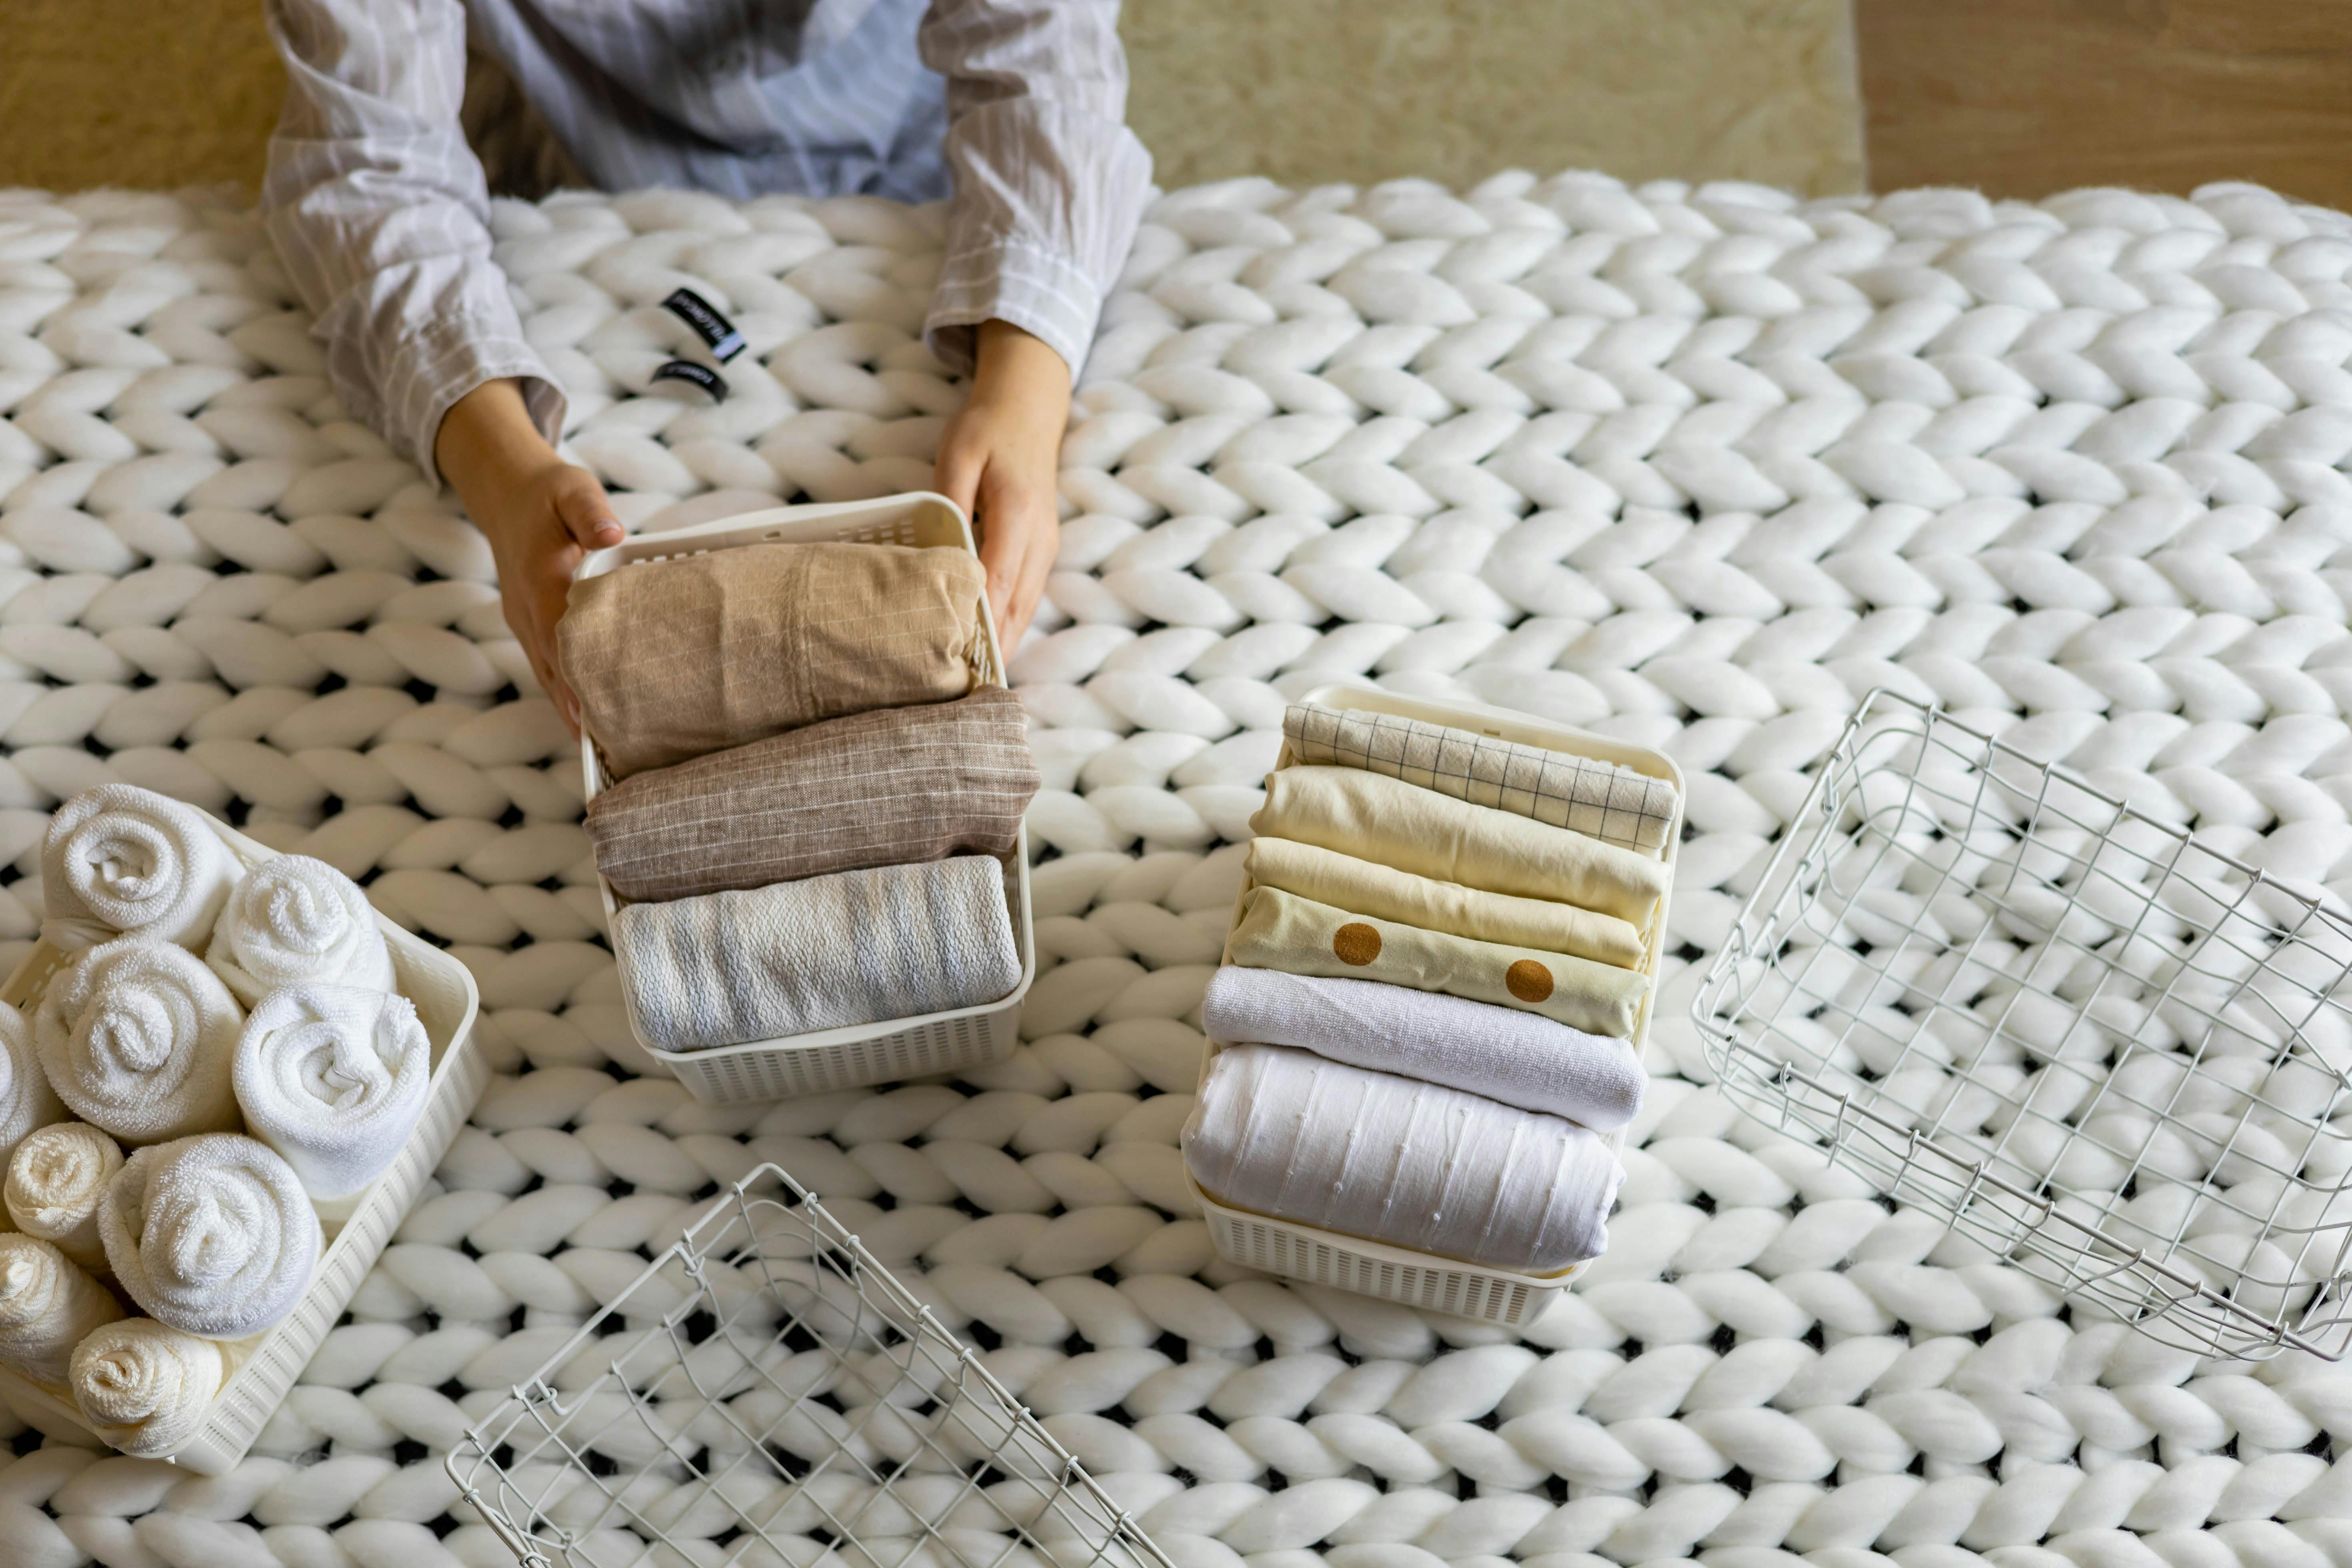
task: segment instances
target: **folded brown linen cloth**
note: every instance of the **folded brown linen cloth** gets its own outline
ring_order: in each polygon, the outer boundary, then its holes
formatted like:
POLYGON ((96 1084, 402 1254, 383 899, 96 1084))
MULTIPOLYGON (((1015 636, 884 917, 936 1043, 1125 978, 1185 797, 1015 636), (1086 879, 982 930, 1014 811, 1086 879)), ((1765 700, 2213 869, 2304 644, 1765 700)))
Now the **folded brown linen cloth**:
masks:
POLYGON ((616 779, 846 714, 949 700, 970 692, 983 569, 967 550, 831 542, 757 544, 626 566, 574 583, 557 632, 559 663, 616 779))
POLYGON ((955 701, 871 711, 828 721, 669 767, 635 774, 591 801, 585 817, 599 868, 618 894, 633 900, 666 901, 860 868, 933 861, 958 855, 1011 856, 1024 810, 1041 783, 1027 740, 1023 705, 1010 690, 991 687, 955 701))

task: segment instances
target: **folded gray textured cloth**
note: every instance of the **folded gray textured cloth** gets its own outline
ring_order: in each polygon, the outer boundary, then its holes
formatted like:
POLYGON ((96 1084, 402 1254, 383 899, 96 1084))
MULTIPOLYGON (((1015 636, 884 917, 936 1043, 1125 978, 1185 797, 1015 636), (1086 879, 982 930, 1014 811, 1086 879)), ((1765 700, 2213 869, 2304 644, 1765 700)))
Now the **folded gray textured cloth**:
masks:
POLYGON ((626 904, 612 929, 626 994, 641 1037, 658 1048, 687 1052, 986 1004, 1008 994, 1020 979, 1020 964, 1004 890, 1004 867, 992 856, 961 856, 940 861, 844 872, 744 891, 728 891, 673 901, 626 904))
POLYGON ((1020 700, 1009 690, 992 687, 958 700, 858 713, 629 777, 589 802, 585 823, 603 875, 621 897, 636 900, 673 900, 861 868, 937 860, 956 855, 1011 856, 1025 809, 1040 784, 1020 700))

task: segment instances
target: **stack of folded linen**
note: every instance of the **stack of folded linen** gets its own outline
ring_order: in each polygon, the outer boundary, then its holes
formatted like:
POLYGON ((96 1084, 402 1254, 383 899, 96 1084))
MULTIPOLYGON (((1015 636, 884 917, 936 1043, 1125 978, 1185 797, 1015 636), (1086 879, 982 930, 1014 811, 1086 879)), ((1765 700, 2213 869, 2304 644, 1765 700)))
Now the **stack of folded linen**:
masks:
POLYGON ((56 812, 43 847, 45 935, 68 957, 43 988, 32 1017, 0 1006, 0 1195, 17 1234, 0 1237, 0 1363, 71 1401, 107 1439, 132 1455, 169 1454, 194 1432, 254 1338, 281 1323, 301 1300, 324 1247, 324 1221, 342 1218, 398 1155, 427 1104, 432 1049, 365 894, 347 878, 317 859, 280 855, 246 871, 204 813, 142 789, 110 784, 75 796, 56 812))
POLYGON ((1668 886, 1664 849, 1679 805, 1671 784, 1600 762, 1388 714, 1292 706, 1284 721, 1292 763, 1273 773, 1245 863, 1248 888, 1202 1007, 1204 1031, 1219 1044, 1182 1142, 1187 1168, 1205 1193, 1224 1205, 1475 1264, 1547 1275, 1599 1254, 1623 1170, 1601 1135, 1638 1114, 1644 1080, 1632 1045, 1652 983, 1643 968, 1668 886))
POLYGON ((1024 810, 1039 784, 1019 700, 1003 688, 976 688, 982 568, 966 550, 827 542, 760 543, 629 565, 576 582, 558 630, 559 659, 612 784, 591 799, 586 820, 600 871, 622 904, 612 931, 635 1023, 646 1044, 674 1052, 730 1046, 995 1002, 1014 989, 1021 971, 1004 883, 1024 810))

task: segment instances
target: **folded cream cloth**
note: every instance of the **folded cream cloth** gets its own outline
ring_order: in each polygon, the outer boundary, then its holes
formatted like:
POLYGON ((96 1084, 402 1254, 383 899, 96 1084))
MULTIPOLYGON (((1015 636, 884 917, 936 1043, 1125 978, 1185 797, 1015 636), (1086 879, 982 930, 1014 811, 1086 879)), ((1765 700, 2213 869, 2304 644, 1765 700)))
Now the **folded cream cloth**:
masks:
POLYGON ((233 1369, 230 1350, 219 1342, 188 1334, 150 1318, 127 1318, 92 1331, 72 1352, 69 1373, 74 1402, 91 1430, 112 1447, 138 1458, 170 1456, 195 1436, 233 1369))
POLYGON ((1645 927, 1669 884, 1665 863, 1570 830, 1460 801, 1380 773, 1337 766, 1292 765, 1268 774, 1266 802, 1249 820, 1254 834, 1317 845, 1420 875, 1479 889, 1569 903, 1645 927))
POLYGON ((1485 891, 1405 872, 1335 850, 1281 838, 1261 837, 1253 840, 1246 854, 1246 870, 1252 880, 1349 911, 1476 940, 1561 952, 1626 969, 1640 966, 1646 953, 1643 934, 1628 921, 1569 904, 1485 891))
POLYGON ((358 1193, 394 1161, 425 1107, 431 1073, 430 1044, 411 1001, 397 994, 336 984, 318 984, 282 987, 266 995, 249 1016, 237 1047, 233 1075, 236 1094, 249 1131, 282 1156, 314 1198, 332 1199, 358 1193))
POLYGON ((100 1205, 100 1231, 117 1283, 151 1316, 173 1327, 209 1339, 234 1340, 268 1331, 299 1305, 322 1247, 319 1218, 292 1168, 268 1147, 247 1136, 215 1132, 136 1150, 108 1185, 100 1205))
POLYGON ((954 701, 869 711, 833 720, 666 768, 635 774, 589 802, 585 822, 600 870, 621 897, 640 900, 677 900, 860 868, 935 860, 956 855, 1011 856, 1025 808, 1041 783, 1028 743, 1023 705, 1010 690, 991 687, 954 701))
POLYGON ((876 709, 944 700, 971 691, 983 572, 976 556, 961 549, 839 542, 773 543, 719 550, 667 561, 632 564, 573 583, 557 632, 559 664, 615 778, 743 744, 819 721, 876 709))
POLYGON ((1576 831, 1654 857, 1662 853, 1678 802, 1673 784, 1612 763, 1395 715, 1295 704, 1286 710, 1283 731, 1301 762, 1365 769, 1454 797, 1576 831))
POLYGON ((69 1113, 47 1079, 35 1047, 33 1025, 19 1009, 0 1003, 0 1163, 8 1159, 12 1151, 36 1130, 66 1120, 69 1113))
POLYGON ((1646 1079, 1627 1041, 1583 1032, 1531 1014, 1375 982, 1319 977, 1228 965, 1213 973, 1202 1008, 1203 1032, 1213 1041, 1297 1047, 1341 1063, 1442 1085, 1605 1131, 1625 1125, 1640 1111, 1646 1079))
POLYGON ((1643 973, 1561 954, 1486 942, 1356 915, 1270 887, 1257 887, 1244 896, 1242 914, 1229 935, 1225 955, 1231 963, 1308 975, 1369 980, 1531 1012, 1577 1029, 1623 1038, 1631 1037, 1650 983, 1643 973))
POLYGON ((125 1315, 112 1295, 52 1244, 26 1235, 0 1234, 0 1363, 37 1383, 61 1389, 69 1385, 69 1363, 75 1348, 89 1332, 125 1315))
POLYGON ((327 863, 303 855, 281 855, 255 867, 231 892, 221 910, 205 958, 242 1005, 249 1008, 271 989, 313 980, 391 993, 396 987, 393 962, 374 910, 357 884, 327 863))
POLYGON ((114 1139, 85 1122, 67 1121, 38 1130, 19 1144, 9 1159, 0 1192, 8 1215, 22 1233, 53 1243, 73 1262, 97 1275, 110 1272, 98 1228, 97 1213, 104 1190, 125 1160, 114 1139))
POLYGON ((855 871, 670 902, 625 904, 614 921, 614 940, 636 1026, 646 1042, 663 1049, 689 1051, 985 1004, 1005 996, 1020 980, 1020 965, 1005 896, 1003 865, 992 857, 965 856, 928 863, 855 871))
POLYGON ((204 812, 136 785, 110 784, 80 792, 65 802, 52 818, 42 849, 43 936, 68 950, 95 945, 119 933, 137 934, 200 950, 239 870, 237 862, 204 812))
POLYGON ((1223 1049, 1214 1055, 1181 1140, 1186 1168, 1211 1197, 1234 1207, 1478 1265, 1547 1275, 1604 1251, 1607 1220, 1624 1171, 1599 1135, 1570 1121, 1445 1088, 1328 1060, 1309 1052, 1253 1043, 1223 1049))
POLYGON ((48 985, 34 1020, 35 1045, 50 1083, 73 1113, 127 1143, 152 1143, 239 1125, 231 1072, 243 1016, 222 980, 192 952, 170 943, 127 937, 89 950, 48 985))

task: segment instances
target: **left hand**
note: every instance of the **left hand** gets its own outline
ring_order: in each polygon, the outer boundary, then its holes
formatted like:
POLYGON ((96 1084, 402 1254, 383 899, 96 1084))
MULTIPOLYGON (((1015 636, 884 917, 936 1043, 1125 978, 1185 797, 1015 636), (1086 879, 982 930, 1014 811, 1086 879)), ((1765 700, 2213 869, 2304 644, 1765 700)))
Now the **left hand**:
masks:
POLYGON ((1034 615, 1058 549, 1057 470, 1059 445, 1070 414, 1071 372, 1060 355, 1040 339, 1003 321, 990 320, 977 328, 974 375, 970 398, 946 428, 936 458, 936 488, 973 518, 990 601, 1003 654, 1009 659, 1034 615))

